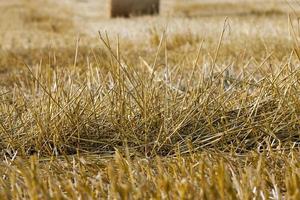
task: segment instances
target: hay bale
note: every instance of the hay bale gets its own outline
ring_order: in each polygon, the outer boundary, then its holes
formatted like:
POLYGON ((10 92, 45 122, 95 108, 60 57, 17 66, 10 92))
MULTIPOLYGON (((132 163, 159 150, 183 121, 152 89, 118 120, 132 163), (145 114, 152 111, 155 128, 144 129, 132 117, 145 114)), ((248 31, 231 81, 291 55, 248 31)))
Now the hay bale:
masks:
POLYGON ((110 7, 109 9, 110 13, 110 17, 114 18, 115 17, 129 17, 133 15, 151 15, 158 14, 159 12, 159 8, 160 0, 110 0, 110 7))

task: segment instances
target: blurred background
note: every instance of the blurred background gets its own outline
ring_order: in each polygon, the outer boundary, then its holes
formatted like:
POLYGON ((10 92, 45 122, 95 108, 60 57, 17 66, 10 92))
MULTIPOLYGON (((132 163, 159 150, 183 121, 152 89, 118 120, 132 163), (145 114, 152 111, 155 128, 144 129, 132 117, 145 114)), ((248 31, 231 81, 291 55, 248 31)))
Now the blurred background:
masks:
POLYGON ((66 47, 74 44, 74 38, 79 36, 89 45, 96 45, 92 38, 96 38, 99 31, 108 31, 111 36, 118 35, 122 38, 133 40, 137 43, 140 41, 145 41, 145 38, 152 37, 154 33, 160 34, 162 30, 168 28, 169 33, 184 33, 195 34, 201 37, 208 35, 212 38, 218 37, 219 32, 217 32, 223 24, 225 17, 229 17, 231 21, 231 28, 238 34, 260 34, 258 33, 288 35, 288 14, 297 17, 300 7, 300 3, 295 0, 160 0, 160 11, 159 15, 149 16, 149 15, 130 18, 119 18, 111 19, 109 14, 110 10, 110 0, 9 0, 0 0, 0 49, 8 49, 12 50, 42 48, 51 46, 54 47, 66 47))

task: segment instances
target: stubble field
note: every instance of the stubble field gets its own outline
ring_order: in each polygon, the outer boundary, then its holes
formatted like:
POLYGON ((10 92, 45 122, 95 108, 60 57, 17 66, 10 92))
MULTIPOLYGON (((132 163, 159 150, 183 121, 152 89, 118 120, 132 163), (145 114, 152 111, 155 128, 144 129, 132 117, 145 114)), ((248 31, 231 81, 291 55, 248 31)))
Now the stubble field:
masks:
POLYGON ((158 16, 135 17, 127 19, 106 19, 101 3, 92 0, 78 1, 13 0, 0 2, 0 150, 1 154, 0 173, 0 199, 300 199, 300 172, 299 168, 300 116, 300 52, 298 14, 300 3, 296 1, 207 1, 191 0, 184 3, 180 1, 162 0, 162 13, 158 16))

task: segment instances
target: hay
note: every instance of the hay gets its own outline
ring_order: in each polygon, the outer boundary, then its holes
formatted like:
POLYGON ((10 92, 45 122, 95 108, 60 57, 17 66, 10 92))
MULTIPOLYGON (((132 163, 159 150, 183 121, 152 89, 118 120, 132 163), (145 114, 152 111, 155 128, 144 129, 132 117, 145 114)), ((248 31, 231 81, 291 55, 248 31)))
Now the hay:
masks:
POLYGON ((110 14, 109 12, 110 17, 114 18, 115 17, 129 17, 133 15, 151 15, 158 14, 159 12, 159 6, 160 0, 110 0, 110 9, 109 7, 110 14))

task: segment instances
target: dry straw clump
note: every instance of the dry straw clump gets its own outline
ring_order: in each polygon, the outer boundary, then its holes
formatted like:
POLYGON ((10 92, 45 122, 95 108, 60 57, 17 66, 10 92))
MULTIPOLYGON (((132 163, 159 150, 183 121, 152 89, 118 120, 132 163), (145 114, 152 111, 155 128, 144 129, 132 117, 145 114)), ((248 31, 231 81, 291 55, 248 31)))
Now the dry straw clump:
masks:
POLYGON ((158 0, 110 0, 110 7, 109 9, 110 13, 110 17, 129 17, 132 15, 152 15, 157 14, 159 13, 160 1, 158 0))
MULTIPOLYGON (((300 115, 300 71, 298 33, 291 27, 297 38, 291 42, 286 36, 286 32, 274 31, 271 17, 267 20, 255 16, 245 18, 262 27, 252 35, 247 33, 254 28, 249 24, 244 27, 245 17, 234 20, 231 35, 227 36, 226 22, 218 39, 218 20, 196 19, 172 19, 181 26, 173 32, 166 32, 153 29, 148 36, 142 35, 151 45, 135 38, 130 42, 121 37, 114 40, 103 34, 99 34, 100 46, 94 49, 89 46, 74 45, 56 49, 49 48, 23 49, 14 47, 11 51, 0 52, 0 180, 0 199, 300 199, 299 143, 300 115), (197 34, 195 29, 181 33, 183 22, 193 22, 206 32, 205 37, 197 34), (237 24, 238 30, 233 27, 237 24)), ((132 32, 138 32, 138 22, 144 27, 147 19, 113 20, 109 22, 132 32), (128 22, 135 24, 133 28, 128 27, 128 22)), ((44 18, 34 16, 26 23, 44 24, 44 18)), ((284 29, 287 21, 284 17, 278 28, 284 29)))

